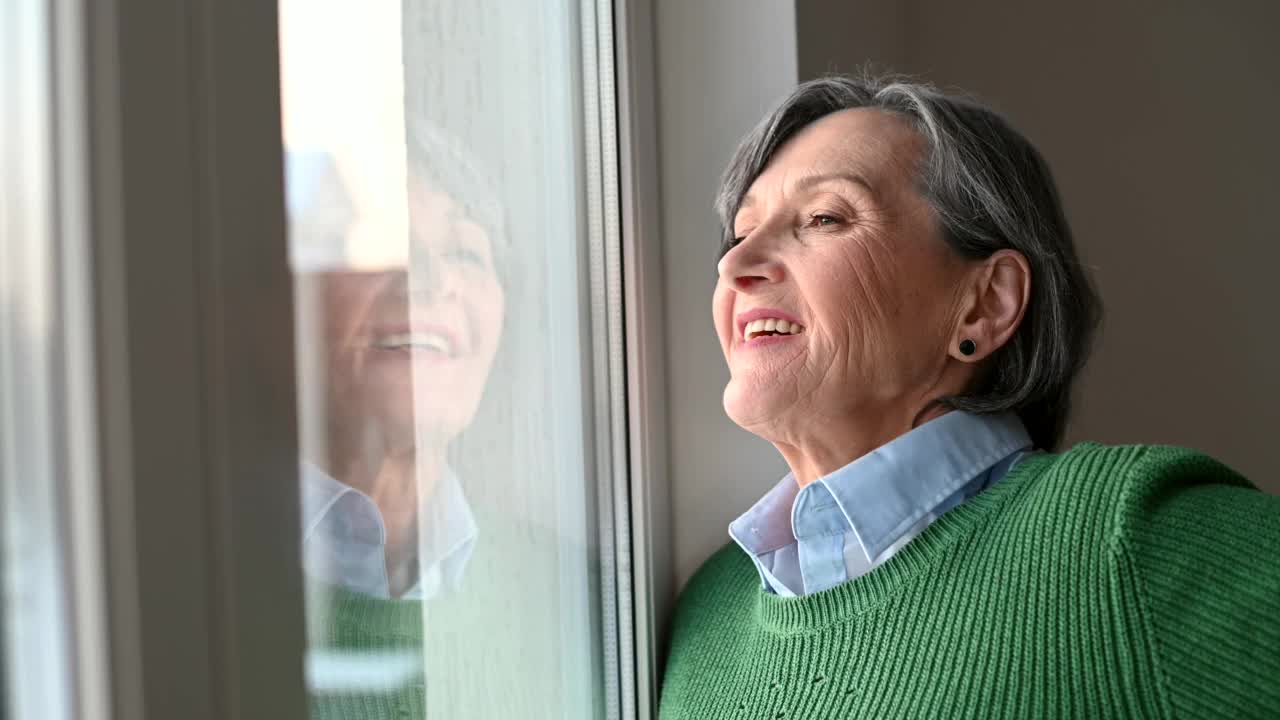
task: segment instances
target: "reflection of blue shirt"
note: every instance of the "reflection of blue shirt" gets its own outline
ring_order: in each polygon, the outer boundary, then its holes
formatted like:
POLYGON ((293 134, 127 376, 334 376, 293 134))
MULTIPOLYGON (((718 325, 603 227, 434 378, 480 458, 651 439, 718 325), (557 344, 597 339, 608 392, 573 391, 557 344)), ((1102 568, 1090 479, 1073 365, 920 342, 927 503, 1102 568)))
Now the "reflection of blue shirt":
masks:
MULTIPOLYGON (((375 597, 386 598, 390 596, 385 560, 385 527, 376 505, 366 494, 335 479, 310 463, 302 462, 301 485, 304 568, 311 577, 375 597)), ((419 513, 419 581, 402 597, 417 599, 429 599, 441 593, 456 590, 470 558, 477 535, 475 521, 456 475, 445 467, 432 494, 419 513)))
POLYGON ((783 596, 799 596, 816 593, 862 575, 888 559, 945 512, 997 482, 1033 444, 1020 420, 1014 414, 982 415, 953 410, 918 427, 801 489, 791 473, 729 527, 730 536, 754 559, 765 589, 783 596))

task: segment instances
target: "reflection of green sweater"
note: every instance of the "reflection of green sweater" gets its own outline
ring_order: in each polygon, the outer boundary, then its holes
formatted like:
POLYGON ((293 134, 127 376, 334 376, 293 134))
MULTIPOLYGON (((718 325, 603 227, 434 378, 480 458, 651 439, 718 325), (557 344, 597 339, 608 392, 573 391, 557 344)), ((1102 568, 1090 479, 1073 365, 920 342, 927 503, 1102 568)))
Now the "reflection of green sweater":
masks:
POLYGON ((732 544, 712 556, 684 590, 677 610, 661 699, 662 720, 973 717, 1046 718, 1160 717, 1165 718, 1280 718, 1280 498, 1261 494, 1225 466, 1191 451, 1165 447, 1106 447, 1088 442, 1062 454, 1030 455, 996 486, 946 514, 883 565, 861 578, 804 598, 782 598, 764 593, 750 558, 732 544))
POLYGON ((594 709, 580 709, 580 696, 593 687, 592 657, 582 650, 590 640, 590 626, 574 609, 585 606, 581 593, 595 586, 592 578, 582 577, 583 586, 566 588, 564 574, 586 563, 588 548, 534 518, 509 495, 486 495, 482 489, 469 497, 475 509, 480 536, 460 587, 450 588, 427 601, 379 599, 311 581, 308 587, 309 674, 314 682, 311 718, 319 720, 419 720, 428 714, 434 718, 535 718, 596 717, 594 709))
POLYGON ((318 665, 324 675, 346 681, 347 688, 313 693, 311 717, 315 720, 420 720, 426 716, 421 650, 423 639, 422 603, 418 601, 380 599, 328 586, 311 588, 308 601, 311 634, 313 673, 318 665), (367 679, 369 685, 361 691, 350 686, 359 685, 362 678, 367 679))

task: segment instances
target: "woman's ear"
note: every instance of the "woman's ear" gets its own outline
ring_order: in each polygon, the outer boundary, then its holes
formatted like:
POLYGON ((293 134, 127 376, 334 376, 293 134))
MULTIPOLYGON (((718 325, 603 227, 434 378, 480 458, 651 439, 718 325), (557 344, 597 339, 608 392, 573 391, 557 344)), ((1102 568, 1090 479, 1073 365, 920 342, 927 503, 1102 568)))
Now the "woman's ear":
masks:
POLYGON ((977 362, 992 354, 1009 340, 1020 325, 1030 299, 1031 285, 1030 267, 1024 255, 1017 250, 1005 249, 996 252, 976 265, 971 276, 971 302, 961 319, 948 351, 950 355, 964 362, 977 362))

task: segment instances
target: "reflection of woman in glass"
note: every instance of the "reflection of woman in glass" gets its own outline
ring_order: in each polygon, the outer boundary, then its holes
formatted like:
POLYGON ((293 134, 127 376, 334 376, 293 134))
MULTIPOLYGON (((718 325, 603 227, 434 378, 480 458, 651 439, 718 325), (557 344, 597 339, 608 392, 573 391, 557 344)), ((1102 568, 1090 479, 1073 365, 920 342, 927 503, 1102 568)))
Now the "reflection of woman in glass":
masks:
POLYGON ((324 448, 310 450, 304 470, 304 558, 309 575, 375 597, 429 597, 458 584, 477 530, 458 481, 445 461, 449 445, 473 419, 498 344, 504 317, 504 291, 497 272, 493 233, 444 191, 419 180, 410 181, 410 262, 408 268, 376 272, 328 272, 319 277, 326 377, 324 448))
MULTIPOLYGON (((421 669, 423 602, 459 587, 478 532, 461 483, 447 461, 448 449, 473 420, 491 370, 504 326, 505 306, 501 243, 503 224, 493 188, 458 149, 434 132, 420 128, 410 135, 408 200, 409 244, 406 263, 374 272, 332 267, 299 273, 300 306, 316 317, 303 328, 315 337, 300 346, 300 366, 314 365, 310 372, 300 371, 304 429, 302 481, 303 560, 311 592, 308 608, 312 650, 309 668, 314 718, 423 717, 426 691, 421 669)), ((331 164, 323 163, 309 180, 316 193, 332 195, 319 210, 331 227, 344 197, 331 164)), ((309 185, 303 157, 290 157, 290 193, 309 185)), ((302 227, 310 210, 295 196, 293 229, 302 227)), ((349 242, 343 218, 337 236, 349 242)))

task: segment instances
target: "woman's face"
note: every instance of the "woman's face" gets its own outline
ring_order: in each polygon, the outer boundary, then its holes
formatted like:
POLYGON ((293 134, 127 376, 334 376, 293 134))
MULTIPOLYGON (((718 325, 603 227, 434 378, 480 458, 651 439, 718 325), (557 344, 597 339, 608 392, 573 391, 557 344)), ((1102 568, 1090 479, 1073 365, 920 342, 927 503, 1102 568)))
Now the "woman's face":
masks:
POLYGON ((472 220, 445 194, 417 188, 410 195, 411 244, 409 270, 326 273, 320 280, 324 308, 330 426, 340 432, 360 435, 346 440, 366 447, 372 441, 393 452, 411 449, 422 435, 447 444, 472 421, 493 362, 504 322, 504 291, 496 272, 492 243, 486 232, 472 220))
POLYGON ((916 188, 917 166, 925 146, 923 140, 903 118, 877 110, 859 109, 830 114, 801 131, 782 147, 752 185, 734 221, 735 246, 720 260, 713 309, 718 337, 732 377, 723 394, 726 412, 739 425, 774 442, 795 442, 819 424, 838 424, 887 417, 898 423, 904 409, 929 396, 941 373, 957 321, 964 263, 944 244, 934 212, 916 188), (787 320, 787 334, 752 334, 749 320, 772 317, 787 320))

